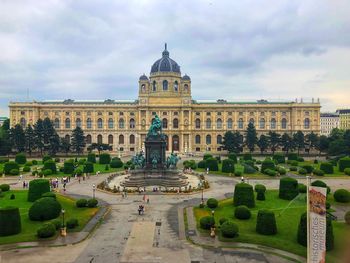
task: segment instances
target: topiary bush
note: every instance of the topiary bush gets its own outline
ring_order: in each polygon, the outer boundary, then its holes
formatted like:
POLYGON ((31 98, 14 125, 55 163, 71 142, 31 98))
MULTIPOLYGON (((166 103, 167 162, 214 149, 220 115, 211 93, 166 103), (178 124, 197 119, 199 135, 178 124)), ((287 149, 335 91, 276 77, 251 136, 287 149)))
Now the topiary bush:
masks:
POLYGON ((98 200, 94 198, 90 199, 87 201, 87 205, 89 208, 93 208, 97 206, 98 202, 98 200))
POLYGON ((13 194, 11 194, 10 199, 10 200, 14 200, 15 199, 15 195, 13 194))
POLYGON ((291 200, 295 198, 298 194, 299 193, 298 186, 298 182, 296 179, 288 177, 285 177, 280 179, 279 190, 279 198, 286 200, 291 200))
POLYGON ((346 212, 344 216, 344 221, 345 219, 346 224, 350 225, 350 211, 346 212))
POLYGON ((261 184, 256 184, 254 188, 255 192, 257 192, 257 197, 256 199, 261 201, 265 200, 265 196, 266 188, 265 186, 261 184))
POLYGON ((11 170, 15 169, 19 170, 19 166, 16 162, 10 161, 8 162, 7 162, 4 164, 3 171, 6 175, 10 175, 11 170))
POLYGON ((256 227, 256 232, 260 234, 267 235, 275 235, 277 232, 277 227, 276 223, 275 216, 274 212, 264 209, 262 209, 258 211, 256 227))
POLYGON ((314 169, 315 168, 311 165, 307 164, 300 166, 308 172, 306 173, 312 173, 314 169))
POLYGON ((200 219, 200 227, 203 229, 207 229, 207 230, 214 226, 215 225, 215 221, 214 217, 210 216, 206 216, 201 218, 200 219))
POLYGON ((303 157, 298 157, 297 160, 299 162, 304 162, 305 161, 303 157))
POLYGON ((64 174, 73 174, 73 173, 75 169, 74 162, 75 161, 71 159, 69 160, 68 160, 64 162, 63 171, 64 174))
POLYGON ((18 164, 25 164, 27 160, 26 159, 26 155, 23 153, 20 153, 16 154, 15 158, 15 162, 18 164))
POLYGON ((334 249, 334 236, 332 223, 332 219, 328 216, 327 215, 326 224, 326 251, 330 251, 334 249))
POLYGON ((42 227, 37 230, 37 236, 40 238, 48 238, 54 236, 56 232, 56 226, 52 223, 45 223, 42 227))
POLYGON ((250 184, 244 183, 239 183, 235 185, 234 196, 233 198, 234 206, 246 205, 247 207, 251 208, 255 206, 255 201, 253 188, 250 184))
POLYGON ((110 163, 110 167, 113 168, 119 168, 123 167, 124 164, 123 163, 119 158, 113 158, 111 162, 110 163))
POLYGON ((288 160, 292 160, 297 161, 298 157, 297 153, 290 153, 287 155, 288 159, 288 160))
POLYGON ((10 189, 10 185, 8 184, 1 184, 0 186, 0 190, 3 192, 9 191, 10 189))
POLYGON ((24 166, 32 166, 33 165, 32 161, 27 161, 24 166))
POLYGON ((234 173, 234 161, 230 159, 226 159, 222 161, 222 172, 229 173, 234 173))
POLYGON ((48 176, 53 174, 51 169, 46 169, 43 171, 43 175, 45 176, 48 176))
POLYGON ((247 161, 248 160, 252 160, 252 154, 248 153, 244 153, 246 154, 243 154, 243 160, 247 161))
POLYGON ((273 160, 275 160, 279 163, 285 163, 285 156, 282 154, 277 154, 277 153, 273 155, 273 160))
POLYGON ((307 186, 305 184, 299 183, 298 184, 298 189, 299 193, 306 193, 307 191, 307 186))
POLYGON ((62 227, 62 223, 60 219, 55 219, 50 222, 55 226, 56 231, 57 230, 60 229, 62 227))
POLYGON ((293 166, 289 167, 289 170, 292 171, 297 171, 298 169, 298 167, 296 166, 293 166))
POLYGON ((207 205, 208 207, 213 209, 217 207, 218 205, 218 201, 214 198, 209 198, 207 201, 207 205))
POLYGON ((195 170, 197 168, 197 164, 196 164, 195 160, 185 160, 183 163, 184 168, 187 169, 192 168, 190 169, 195 170))
POLYGON ((350 168, 346 168, 345 167, 344 172, 346 175, 350 175, 350 168))
POLYGON ((311 184, 311 186, 314 186, 327 188, 327 194, 329 194, 331 190, 327 185, 327 184, 320 180, 315 180, 317 181, 313 181, 311 184))
POLYGON ((99 157, 99 163, 102 164, 109 164, 111 162, 111 158, 110 154, 106 153, 101 153, 99 157))
POLYGON ((72 219, 67 220, 66 225, 68 229, 72 229, 79 225, 78 220, 74 218, 70 218, 72 219))
POLYGON ((238 177, 242 176, 242 171, 238 170, 239 171, 235 171, 234 174, 234 175, 238 177))
POLYGON ((264 173, 270 176, 276 176, 277 175, 277 171, 270 169, 266 169, 265 168, 264 173))
POLYGON ((199 161, 197 165, 199 169, 200 168, 204 169, 206 167, 206 163, 203 159, 202 161, 199 161))
POLYGON ((19 209, 18 207, 3 207, 5 208, 0 208, 0 236, 4 236, 13 235, 17 234, 21 232, 21 220, 20 216, 19 209))
POLYGON ((85 199, 78 199, 76 202, 76 207, 81 208, 82 207, 86 207, 87 205, 87 200, 85 199))
POLYGON ((245 163, 240 164, 244 167, 244 173, 247 174, 253 174, 257 172, 257 170, 252 166, 245 163))
POLYGON ((207 160, 206 158, 205 164, 205 168, 209 168, 210 171, 216 171, 220 170, 218 168, 218 162, 216 158, 208 158, 207 160))
POLYGON ((302 245, 305 246, 307 246, 307 214, 306 212, 301 215, 298 227, 297 238, 297 242, 302 245))
POLYGON ((52 160, 52 157, 48 155, 44 155, 42 159, 42 163, 44 163, 49 160, 52 160))
POLYGON ((33 202, 40 198, 41 198, 42 194, 47 193, 45 192, 50 192, 50 185, 48 180, 44 179, 36 179, 29 182, 28 199, 28 201, 33 202))
POLYGON ((39 164, 38 163, 38 161, 36 160, 32 160, 32 164, 35 165, 39 164))
POLYGON ((238 235, 238 226, 234 223, 231 221, 225 221, 221 226, 220 230, 223 237, 232 238, 238 235))
POLYGON ((61 209, 62 208, 60 203, 54 198, 50 197, 44 197, 35 201, 33 204, 30 208, 28 214, 30 220, 37 221, 41 221, 48 220, 56 218, 60 215, 61 209))
POLYGON ((344 189, 339 189, 335 191, 333 195, 335 200, 335 201, 343 203, 347 203, 350 202, 350 192, 348 190, 344 189))
POLYGON ((87 163, 86 161, 83 168, 83 172, 86 173, 93 173, 94 171, 94 164, 91 162, 87 161, 87 163))
POLYGON ((306 175, 307 174, 307 170, 303 168, 299 168, 298 173, 301 175, 306 175))
POLYGON ((331 163, 327 162, 322 162, 320 165, 320 171, 321 169, 324 173, 329 174, 333 174, 334 172, 333 165, 331 163))
POLYGON ((265 173, 265 171, 266 169, 275 170, 275 165, 274 161, 273 161, 269 159, 266 159, 262 162, 261 167, 261 172, 265 173))
POLYGON ((226 218, 220 218, 219 223, 221 225, 227 221, 229 220, 226 218))
POLYGON ((324 176, 324 171, 320 169, 316 169, 312 172, 316 175, 319 176, 324 176))
POLYGON ((31 169, 30 166, 24 166, 22 171, 25 172, 30 172, 31 169))
POLYGON ((234 214, 235 218, 245 220, 251 218, 251 212, 247 206, 243 205, 239 206, 238 205, 235 209, 234 214))
POLYGON ((44 163, 43 170, 45 170, 50 169, 52 172, 52 174, 56 174, 57 173, 56 162, 50 159, 50 160, 45 161, 44 163))
POLYGON ((87 157, 87 161, 92 163, 96 163, 96 157, 95 153, 89 153, 87 157))
POLYGON ((56 194, 53 192, 45 192, 47 193, 43 193, 42 196, 43 197, 48 197, 56 199, 56 194))
POLYGON ((203 156, 203 160, 206 160, 210 158, 213 158, 213 155, 208 153, 205 153, 203 156))
POLYGON ((339 171, 342 172, 344 172, 345 168, 350 168, 350 157, 346 157, 339 159, 338 163, 339 167, 339 171))
POLYGON ((13 169, 10 171, 10 175, 16 176, 14 175, 19 175, 19 170, 17 169, 13 169))
POLYGON ((80 168, 76 168, 74 172, 74 174, 78 175, 76 176, 80 176, 84 173, 83 172, 80 168))
POLYGON ((237 155, 234 153, 229 153, 228 155, 228 159, 235 161, 233 162, 236 163, 237 163, 237 155))
POLYGON ((281 166, 278 166, 277 165, 276 170, 280 175, 285 175, 287 172, 285 168, 281 166))

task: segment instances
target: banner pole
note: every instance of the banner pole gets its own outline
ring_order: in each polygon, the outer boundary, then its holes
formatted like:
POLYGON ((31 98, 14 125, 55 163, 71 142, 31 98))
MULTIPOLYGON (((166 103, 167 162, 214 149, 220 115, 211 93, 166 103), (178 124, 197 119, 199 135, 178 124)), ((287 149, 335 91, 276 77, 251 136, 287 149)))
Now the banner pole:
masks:
POLYGON ((310 213, 309 194, 310 180, 310 176, 306 176, 306 180, 307 180, 306 184, 307 188, 307 222, 307 263, 308 263, 312 262, 310 260, 310 217, 309 213, 310 213))

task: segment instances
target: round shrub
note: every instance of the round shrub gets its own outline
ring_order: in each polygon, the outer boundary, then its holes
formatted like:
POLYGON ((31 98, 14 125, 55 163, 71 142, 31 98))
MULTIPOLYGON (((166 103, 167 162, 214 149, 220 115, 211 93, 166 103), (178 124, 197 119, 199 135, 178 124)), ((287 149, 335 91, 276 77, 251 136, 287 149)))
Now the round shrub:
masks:
POLYGON ((62 223, 60 219, 55 219, 50 222, 55 226, 56 231, 57 230, 60 229, 62 227, 62 223))
POLYGON ((261 192, 266 192, 266 186, 262 184, 256 184, 254 188, 255 192, 258 192, 256 193, 261 192))
POLYGON ((78 222, 78 220, 74 218, 70 218, 72 219, 67 220, 66 224, 67 228, 72 229, 79 225, 78 222))
POLYGON ((208 158, 207 160, 206 158, 205 164, 205 168, 209 168, 209 171, 216 171, 220 170, 218 168, 218 160, 215 158, 208 158))
POLYGON ((56 194, 53 192, 45 192, 47 193, 43 193, 42 196, 43 197, 48 197, 56 199, 56 194))
POLYGON ((285 175, 287 171, 286 170, 284 167, 279 166, 277 167, 276 168, 277 172, 281 175, 285 175))
POLYGON ((303 165, 300 167, 304 169, 308 172, 306 173, 312 173, 314 169, 315 168, 311 165, 303 165))
POLYGON ((207 201, 207 205, 208 207, 213 209, 217 207, 218 205, 218 201, 214 198, 209 198, 207 201))
POLYGON ((347 203, 350 202, 350 192, 348 190, 344 189, 339 189, 335 191, 333 195, 335 200, 335 201, 343 203, 347 203))
POLYGON ((289 164, 292 166, 298 166, 298 161, 294 160, 290 160, 292 161, 288 161, 288 165, 289 164))
POLYGON ((61 162, 60 161, 60 158, 57 157, 53 160, 57 163, 61 162))
POLYGON ((39 238, 46 238, 54 236, 56 232, 56 226, 52 223, 45 223, 42 227, 37 230, 37 234, 39 238))
POLYGON ((23 153, 18 153, 15 157, 15 162, 18 164, 25 164, 27 160, 26 159, 26 155, 23 153))
POLYGON ((298 167, 296 166, 293 166, 289 167, 289 170, 292 171, 297 171, 298 169, 298 167))
POLYGON ((251 216, 251 212, 247 206, 243 205, 236 207, 234 212, 234 216, 238 219, 240 219, 245 220, 250 218, 251 216))
POLYGON ((299 193, 298 188, 298 182, 296 179, 288 177, 285 177, 280 179, 279 190, 279 198, 287 200, 291 200, 295 198, 298 194, 299 193))
POLYGON ((350 157, 346 157, 339 159, 338 163, 339 165, 339 170, 340 172, 344 172, 345 168, 350 168, 350 157))
POLYGON ((10 172, 10 174, 16 176, 14 175, 19 175, 19 170, 17 169, 12 169, 10 172))
POLYGON ((76 202, 76 207, 81 208, 82 207, 86 207, 87 205, 87 200, 85 199, 78 199, 76 202))
POLYGON ((10 200, 14 200, 15 199, 15 195, 13 194, 11 194, 10 199, 10 200))
POLYGON ((37 221, 41 221, 48 220, 56 218, 60 215, 61 209, 62 208, 60 203, 55 199, 51 197, 44 197, 37 200, 36 200, 30 208, 28 214, 30 220, 37 221))
POLYGON ((206 165, 206 163, 203 159, 202 161, 199 161, 197 165, 199 167, 197 168, 201 168, 204 169, 206 165))
POLYGON ((262 209, 258 211, 256 227, 256 232, 260 234, 267 235, 275 235, 277 232, 277 227, 276 223, 275 216, 274 212, 264 209, 262 209))
POLYGON ((186 160, 183 162, 184 168, 189 169, 190 167, 193 171, 194 170, 197 168, 197 164, 196 164, 195 160, 186 160))
POLYGON ((305 161, 303 157, 298 157, 297 160, 299 162, 304 162, 305 161))
POLYGON ((42 159, 42 163, 44 163, 49 160, 52 160, 52 157, 48 155, 44 155, 42 159))
POLYGON ((4 157, 0 157, 0 163, 4 163, 9 162, 9 158, 4 157))
POLYGON ((87 157, 87 161, 92 163, 96 163, 96 157, 95 153, 89 153, 87 157))
POLYGON ((8 184, 1 184, 0 186, 0 190, 3 192, 9 191, 10 189, 10 185, 8 184))
POLYGON ((80 168, 76 168, 78 169, 75 169, 74 174, 78 175, 76 176, 80 176, 84 173, 83 172, 80 168))
POLYGON ((327 194, 330 193, 330 189, 331 190, 327 185, 327 184, 320 180, 315 180, 317 181, 313 181, 311 184, 311 186, 314 186, 327 188, 327 194))
POLYGON ((110 163, 110 167, 113 168, 119 168, 123 167, 123 163, 119 158, 117 159, 112 159, 112 161, 110 163))
POLYGON ((212 157, 214 156, 208 153, 205 153, 203 156, 203 160, 206 160, 210 158, 214 158, 212 157))
POLYGON ((345 219, 346 224, 350 225, 350 211, 346 212, 344 216, 344 221, 345 219))
POLYGON ((350 175, 350 168, 346 168, 345 167, 344 172, 346 175, 350 175))
POLYGON ((86 161, 86 159, 84 158, 80 159, 79 158, 78 164, 80 165, 84 165, 86 161))
POLYGON ((242 171, 238 170, 239 171, 235 171, 234 174, 234 175, 238 177, 242 176, 242 171))
POLYGON ((41 198, 42 194, 47 193, 45 192, 50 192, 50 185, 48 180, 44 179, 38 179, 30 181, 29 185, 28 196, 28 201, 33 202, 40 198, 41 198))
POLYGON ((66 174, 73 174, 75 168, 74 166, 74 162, 71 158, 70 160, 68 160, 64 162, 63 173, 66 174))
POLYGON ((273 160, 275 160, 279 163, 285 163, 285 156, 282 154, 274 154, 273 156, 273 160))
POLYGON ((57 173, 56 162, 50 159, 50 160, 45 161, 44 163, 43 170, 45 170, 50 169, 54 175, 55 174, 57 173))
POLYGON ((320 165, 320 171, 321 169, 324 173, 329 174, 333 174, 334 172, 333 165, 331 163, 327 162, 322 162, 320 165))
POLYGON ((266 169, 275 170, 275 165, 274 161, 270 160, 271 159, 267 159, 263 161, 261 165, 261 173, 262 171, 264 174, 266 169))
POLYGON ((21 232, 21 220, 20 216, 19 209, 18 207, 3 207, 5 208, 0 208, 0 236, 5 236, 17 234, 21 232))
POLYGON ((222 224, 220 229, 223 237, 232 238, 238 235, 238 226, 234 223, 231 221, 227 221, 222 224))
POLYGON ((99 157, 99 163, 102 164, 109 164, 111 162, 111 158, 110 154, 106 153, 101 153, 99 157))
POLYGON ((312 172, 316 175, 319 176, 324 176, 324 171, 320 169, 316 169, 312 172))
POLYGON ((245 183, 240 183, 235 185, 234 196, 233 198, 234 206, 246 205, 246 206, 251 208, 255 206, 255 202, 254 195, 253 187, 249 184, 245 183))
POLYGON ((93 208, 97 206, 98 202, 98 200, 94 198, 90 199, 87 201, 87 205, 89 208, 93 208))
POLYGON ((52 175, 52 170, 50 169, 46 169, 43 171, 43 175, 46 176, 52 175))
POLYGON ((39 164, 38 163, 38 161, 36 160, 32 160, 32 164, 35 165, 39 164))
POLYGON ((222 172, 229 173, 234 173, 234 161, 230 159, 226 159, 222 161, 222 172))
POLYGON ((214 217, 210 216, 206 216, 201 218, 200 219, 200 227, 203 229, 209 229, 215 225, 215 221, 214 217))
POLYGON ((6 175, 10 175, 11 174, 10 171, 14 169, 15 169, 19 170, 19 166, 16 162, 10 161, 8 162, 7 162, 4 164, 3 171, 6 175))
POLYGON ((264 173, 270 176, 276 176, 277 175, 277 171, 270 169, 266 169, 265 168, 264 173))
POLYGON ((83 172, 86 173, 93 173, 94 171, 94 166, 92 162, 87 161, 87 163, 86 161, 83 168, 83 172))
POLYGON ((250 165, 246 164, 247 163, 242 163, 242 165, 244 168, 244 173, 247 174, 253 174, 257 172, 257 170, 255 170, 255 168, 250 165))
POLYGON ((23 172, 30 172, 31 169, 30 166, 24 166, 23 168, 23 172))
POLYGON ((233 162, 236 163, 237 163, 237 155, 234 153, 229 153, 228 155, 228 159, 235 161, 233 162))
POLYGON ((288 157, 288 160, 293 160, 297 161, 298 157, 297 153, 289 153, 287 157, 288 157))
POLYGON ((298 184, 298 189, 299 193, 306 193, 307 191, 307 186, 305 184, 299 183, 298 184))
POLYGON ((227 221, 229 220, 226 218, 220 218, 219 223, 221 225, 227 221))
POLYGON ((306 175, 307 174, 307 170, 303 168, 299 168, 298 173, 301 175, 306 175))

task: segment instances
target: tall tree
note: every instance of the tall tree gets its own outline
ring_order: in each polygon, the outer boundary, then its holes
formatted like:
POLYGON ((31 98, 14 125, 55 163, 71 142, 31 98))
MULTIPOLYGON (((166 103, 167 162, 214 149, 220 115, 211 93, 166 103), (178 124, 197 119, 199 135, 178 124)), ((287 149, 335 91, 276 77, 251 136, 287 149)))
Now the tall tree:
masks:
POLYGON ((273 131, 270 131, 269 133, 269 137, 270 147, 273 154, 274 154, 276 150, 277 150, 280 145, 280 136, 281 138, 280 134, 277 133, 273 131))
POLYGON ((295 144, 298 151, 298 154, 301 152, 299 151, 305 147, 305 137, 302 131, 297 131, 297 132, 293 134, 293 140, 295 144))
POLYGON ((38 119, 34 126, 35 140, 35 144, 37 149, 38 148, 42 156, 43 153, 44 147, 45 146, 44 141, 44 130, 43 123, 42 119, 38 119))
POLYGON ((28 125, 25 130, 25 143, 26 141, 25 148, 26 152, 28 152, 30 156, 31 155, 36 146, 35 143, 35 133, 31 125, 28 125))
POLYGON ((61 151, 66 153, 67 156, 70 150, 71 146, 71 145, 70 141, 65 138, 60 138, 60 145, 61 151))
POLYGON ((52 152, 51 143, 53 141, 55 141, 56 136, 56 132, 54 127, 53 124, 49 118, 45 118, 43 121, 43 136, 44 150, 50 152, 52 152))
POLYGON ((232 131, 229 131, 225 133, 223 139, 223 146, 226 151, 231 152, 237 153, 242 152, 243 148, 243 137, 237 130, 234 134, 232 131))
POLYGON ((21 125, 18 124, 14 126, 16 127, 11 128, 10 131, 10 139, 14 149, 18 152, 23 152, 25 149, 25 145, 26 143, 25 138, 25 134, 21 125))
POLYGON ((7 120, 5 120, 3 124, 0 128, 0 155, 7 155, 11 153, 12 145, 12 143, 10 139, 10 123, 8 118, 7 120))
POLYGON ((87 147, 87 150, 90 152, 95 149, 97 149, 99 154, 102 152, 100 151, 104 151, 108 150, 110 151, 112 150, 112 146, 108 144, 100 143, 92 143, 91 145, 87 147))
POLYGON ((290 135, 289 137, 289 134, 285 133, 284 133, 281 138, 281 142, 282 150, 288 154, 289 151, 294 149, 294 146, 293 141, 290 135))
POLYGON ((321 152, 326 152, 328 150, 329 146, 329 138, 327 136, 323 135, 321 135, 319 139, 319 144, 318 142, 317 149, 319 150, 319 154, 323 153, 321 152))
POLYGON ((245 144, 248 148, 250 152, 253 152, 255 148, 255 144, 256 145, 258 140, 257 135, 256 129, 253 123, 251 122, 250 122, 247 127, 246 134, 245 144))
POLYGON ((305 137, 305 141, 306 143, 309 147, 309 152, 316 148, 319 142, 319 136, 312 131, 312 132, 307 134, 305 137))
POLYGON ((60 142, 60 138, 56 132, 49 138, 49 149, 48 147, 49 154, 53 156, 56 155, 57 151, 58 153, 61 147, 60 142))
POLYGON ((259 139, 257 143, 258 148, 259 147, 261 154, 267 150, 269 146, 269 139, 266 135, 262 134, 259 139))
POLYGON ((84 133, 83 131, 80 127, 76 127, 72 132, 72 147, 78 155, 79 154, 84 150, 86 144, 85 139, 84 133))

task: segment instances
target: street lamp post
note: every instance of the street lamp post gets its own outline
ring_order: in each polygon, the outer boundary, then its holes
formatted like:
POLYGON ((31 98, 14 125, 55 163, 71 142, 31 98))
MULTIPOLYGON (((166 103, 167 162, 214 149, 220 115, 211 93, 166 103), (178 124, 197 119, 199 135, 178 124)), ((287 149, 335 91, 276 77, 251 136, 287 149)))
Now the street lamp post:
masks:
POLYGON ((204 184, 203 180, 200 181, 201 187, 201 204, 204 205, 204 184))
POLYGON ((62 221, 61 232, 61 236, 66 236, 66 232, 65 221, 65 211, 63 208, 61 211, 62 217, 62 221))
POLYGON ((95 199, 95 195, 96 185, 94 184, 92 185, 93 193, 93 199, 95 199))

